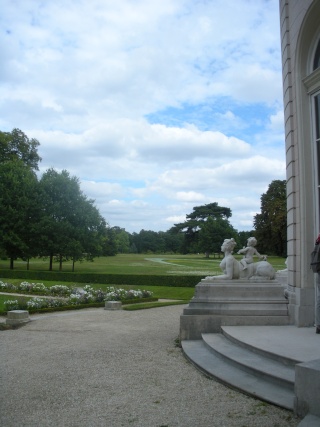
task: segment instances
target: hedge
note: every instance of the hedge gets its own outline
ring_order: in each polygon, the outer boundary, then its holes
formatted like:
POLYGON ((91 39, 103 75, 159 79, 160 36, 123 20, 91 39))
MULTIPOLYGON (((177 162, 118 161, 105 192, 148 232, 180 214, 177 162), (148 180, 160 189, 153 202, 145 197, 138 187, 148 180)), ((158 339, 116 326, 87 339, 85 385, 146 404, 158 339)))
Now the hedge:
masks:
POLYGON ((184 287, 195 287, 195 285, 199 283, 204 276, 198 276, 194 275, 182 276, 154 275, 134 275, 108 274, 86 273, 59 272, 54 271, 0 270, 0 278, 5 278, 29 280, 44 281, 69 282, 78 283, 87 283, 115 285, 126 285, 149 286, 161 286, 184 287))

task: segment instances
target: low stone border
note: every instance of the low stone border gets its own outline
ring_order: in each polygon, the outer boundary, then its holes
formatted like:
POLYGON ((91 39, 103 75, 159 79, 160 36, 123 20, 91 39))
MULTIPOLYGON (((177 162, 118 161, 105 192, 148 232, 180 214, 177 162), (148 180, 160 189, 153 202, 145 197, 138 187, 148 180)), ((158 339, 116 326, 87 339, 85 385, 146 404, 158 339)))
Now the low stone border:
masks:
POLYGON ((8 311, 7 314, 6 324, 9 325, 13 326, 18 325, 29 322, 30 321, 29 312, 26 310, 11 310, 13 311, 8 311))
POLYGON ((106 301, 105 304, 105 310, 121 310, 122 306, 122 305, 121 301, 106 301))

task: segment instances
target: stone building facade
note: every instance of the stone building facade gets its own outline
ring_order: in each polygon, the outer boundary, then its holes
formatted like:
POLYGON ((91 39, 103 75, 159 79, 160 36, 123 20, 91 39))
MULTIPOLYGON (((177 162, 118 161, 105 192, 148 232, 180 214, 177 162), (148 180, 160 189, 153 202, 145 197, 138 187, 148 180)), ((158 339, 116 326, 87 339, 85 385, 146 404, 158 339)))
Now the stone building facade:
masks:
POLYGON ((288 222, 288 284, 289 312, 292 323, 298 326, 310 326, 314 324, 315 304, 315 276, 310 268, 310 254, 313 248, 315 240, 320 230, 320 74, 320 0, 280 0, 280 13, 284 103, 286 154, 288 222))

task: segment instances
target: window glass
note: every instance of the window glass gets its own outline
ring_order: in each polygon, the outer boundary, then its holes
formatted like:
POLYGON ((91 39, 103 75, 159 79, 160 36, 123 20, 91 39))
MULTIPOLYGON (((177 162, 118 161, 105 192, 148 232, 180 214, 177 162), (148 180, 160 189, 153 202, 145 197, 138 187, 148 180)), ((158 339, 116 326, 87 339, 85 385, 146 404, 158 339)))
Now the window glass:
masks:
POLYGON ((316 50, 314 60, 313 66, 313 70, 315 70, 320 67, 320 40, 319 40, 316 50))
POLYGON ((320 94, 316 96, 315 97, 315 126, 316 136, 316 140, 319 141, 320 137, 320 94))
MULTIPOLYGON (((316 166, 317 170, 318 180, 317 187, 318 185, 318 203, 320 204, 320 94, 319 94, 314 97, 314 126, 316 149, 316 156, 317 162, 316 166)), ((319 213, 320 211, 320 206, 319 207, 319 213)))

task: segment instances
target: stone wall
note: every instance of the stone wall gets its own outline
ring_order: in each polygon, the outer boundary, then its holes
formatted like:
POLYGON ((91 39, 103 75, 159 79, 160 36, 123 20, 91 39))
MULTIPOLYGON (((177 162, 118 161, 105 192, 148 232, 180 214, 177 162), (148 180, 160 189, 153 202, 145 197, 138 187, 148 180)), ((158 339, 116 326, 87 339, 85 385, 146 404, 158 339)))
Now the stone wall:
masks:
POLYGON ((320 0, 280 0, 280 20, 283 74, 283 87, 285 130, 287 187, 288 229, 288 260, 289 312, 293 322, 298 326, 311 326, 314 321, 314 276, 309 266, 311 253, 315 239, 318 233, 319 215, 316 200, 315 187, 314 149, 312 141, 310 98, 310 90, 306 81, 312 73, 309 66, 312 51, 315 40, 320 31, 320 0))

